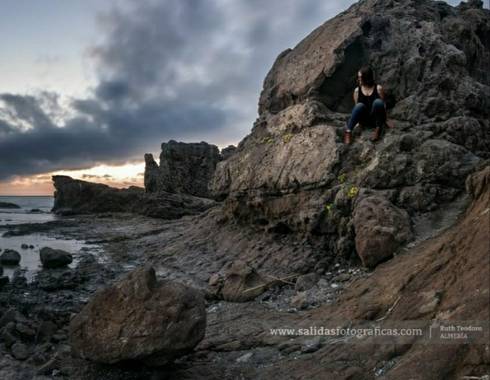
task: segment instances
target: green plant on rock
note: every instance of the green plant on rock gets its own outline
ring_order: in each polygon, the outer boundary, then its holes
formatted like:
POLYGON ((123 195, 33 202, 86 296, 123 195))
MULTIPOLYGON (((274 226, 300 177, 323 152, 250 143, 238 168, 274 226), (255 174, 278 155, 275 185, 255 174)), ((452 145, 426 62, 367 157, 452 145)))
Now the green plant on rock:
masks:
POLYGON ((271 144, 275 141, 274 140, 271 136, 268 136, 261 139, 261 141, 262 143, 267 144, 271 144))
POLYGON ((334 206, 333 203, 327 203, 325 206, 325 212, 329 215, 332 211, 334 206))
POLYGON ((356 186, 351 186, 348 191, 347 194, 348 197, 352 199, 353 198, 357 196, 359 192, 359 188, 356 186))
POLYGON ((293 137, 293 134, 291 133, 287 133, 285 134, 284 134, 282 138, 283 138, 283 142, 287 144, 288 143, 290 142, 293 137))
POLYGON ((347 178, 345 173, 343 173, 338 176, 338 180, 341 184, 345 183, 345 182, 347 178))

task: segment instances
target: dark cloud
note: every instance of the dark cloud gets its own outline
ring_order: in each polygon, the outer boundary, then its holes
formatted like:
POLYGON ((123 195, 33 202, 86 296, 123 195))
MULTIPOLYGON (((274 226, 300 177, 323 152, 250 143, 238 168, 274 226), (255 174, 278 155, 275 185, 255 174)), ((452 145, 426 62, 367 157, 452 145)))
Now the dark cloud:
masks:
POLYGON ((326 2, 322 0, 272 0, 265 2, 257 0, 228 1, 216 0, 181 0, 155 1, 129 1, 127 8, 114 10, 99 19, 103 33, 101 42, 88 51, 96 64, 99 81, 88 99, 73 99, 69 109, 62 105, 57 94, 44 92, 34 96, 23 96, 12 94, 0 94, 0 180, 16 175, 36 174, 61 169, 82 169, 101 163, 120 163, 141 158, 144 152, 158 150, 161 142, 170 139, 186 141, 207 141, 221 145, 238 141, 249 131, 256 116, 257 102, 263 79, 278 53, 293 46, 318 25, 348 7, 353 1, 326 2))

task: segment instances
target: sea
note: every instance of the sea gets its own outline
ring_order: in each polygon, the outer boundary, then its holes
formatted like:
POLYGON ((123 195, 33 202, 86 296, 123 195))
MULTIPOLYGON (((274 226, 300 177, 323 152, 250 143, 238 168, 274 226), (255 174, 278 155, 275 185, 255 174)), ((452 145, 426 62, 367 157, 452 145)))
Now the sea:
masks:
POLYGON ((83 241, 71 239, 49 236, 45 233, 33 233, 28 235, 3 237, 6 231, 5 226, 29 223, 39 224, 56 220, 58 216, 51 212, 55 199, 51 196, 0 196, 0 202, 4 202, 13 203, 21 207, 17 209, 5 208, 0 208, 0 250, 0 256, 4 249, 15 249, 21 256, 21 260, 19 265, 15 266, 9 266, 3 265, 3 274, 12 278, 15 271, 19 271, 31 282, 37 272, 42 269, 39 253, 42 247, 47 247, 64 250, 73 254, 74 260, 70 267, 76 266, 81 250, 98 251, 98 248, 92 244, 87 244, 83 241), (23 244, 34 247, 25 249, 21 248, 23 244))

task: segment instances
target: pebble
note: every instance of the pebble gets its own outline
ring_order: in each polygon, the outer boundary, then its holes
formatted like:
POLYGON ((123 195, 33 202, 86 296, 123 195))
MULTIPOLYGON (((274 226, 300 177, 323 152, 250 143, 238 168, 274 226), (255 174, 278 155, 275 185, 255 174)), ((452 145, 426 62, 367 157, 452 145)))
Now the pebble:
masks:
POLYGON ((248 362, 253 355, 253 352, 250 352, 243 355, 236 359, 236 362, 240 363, 244 363, 248 362))
POLYGON ((13 344, 11 348, 12 355, 18 360, 24 360, 28 358, 29 354, 27 346, 25 344, 17 342, 18 343, 13 344))

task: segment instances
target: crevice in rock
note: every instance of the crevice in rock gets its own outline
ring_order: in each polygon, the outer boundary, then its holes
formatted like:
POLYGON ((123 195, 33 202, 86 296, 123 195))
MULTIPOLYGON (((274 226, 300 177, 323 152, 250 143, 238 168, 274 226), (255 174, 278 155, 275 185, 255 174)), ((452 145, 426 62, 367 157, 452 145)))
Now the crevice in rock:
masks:
MULTIPOLYGON (((338 64, 334 73, 330 76, 326 77, 318 89, 318 99, 326 105, 330 109, 334 111, 348 113, 350 112, 353 104, 352 96, 353 90, 356 86, 356 74, 360 67, 367 63, 369 57, 362 38, 357 38, 344 50, 344 59, 338 64)), ((367 30, 369 33, 370 27, 367 30)))

